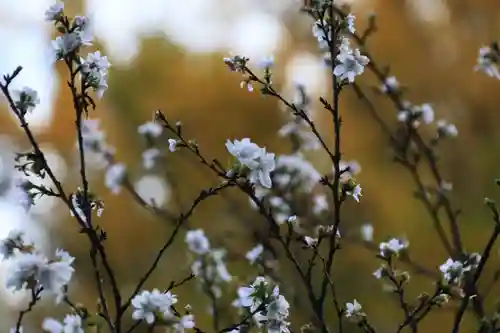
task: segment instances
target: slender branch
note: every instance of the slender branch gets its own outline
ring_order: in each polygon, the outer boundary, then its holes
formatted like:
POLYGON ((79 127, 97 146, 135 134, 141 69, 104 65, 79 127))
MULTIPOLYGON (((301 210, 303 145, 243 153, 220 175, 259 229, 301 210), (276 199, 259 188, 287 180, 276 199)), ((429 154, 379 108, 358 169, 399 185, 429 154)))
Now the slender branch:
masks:
POLYGON ((120 319, 131 304, 132 300, 140 291, 144 285, 156 269, 166 250, 172 245, 184 222, 188 220, 194 212, 198 205, 200 204, 208 198, 217 194, 224 189, 230 187, 234 186, 234 183, 226 182, 217 187, 202 191, 195 200, 187 212, 180 215, 176 225, 167 240, 158 252, 150 267, 139 281, 131 295, 125 303, 120 308, 118 312, 117 319, 120 319))
POLYGON ((40 300, 40 296, 43 290, 43 287, 39 287, 36 291, 35 288, 31 288, 30 293, 31 291, 31 299, 26 309, 23 310, 19 312, 18 318, 16 322, 14 333, 22 333, 21 328, 22 330, 22 322, 26 314, 32 311, 37 302, 40 300))

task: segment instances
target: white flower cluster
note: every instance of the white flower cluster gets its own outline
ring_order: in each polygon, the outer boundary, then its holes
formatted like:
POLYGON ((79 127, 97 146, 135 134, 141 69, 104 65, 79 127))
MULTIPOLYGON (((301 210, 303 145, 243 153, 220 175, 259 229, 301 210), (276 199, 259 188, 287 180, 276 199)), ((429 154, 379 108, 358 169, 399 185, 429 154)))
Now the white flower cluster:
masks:
MULTIPOLYGON (((290 138, 294 146, 292 154, 276 156, 247 138, 225 142, 226 148, 235 159, 225 178, 252 183, 257 197, 269 208, 269 216, 279 225, 288 223, 288 238, 281 238, 279 226, 275 235, 285 247, 295 241, 302 242, 302 247, 315 250, 310 268, 320 253, 321 240, 330 235, 332 240, 341 239, 337 224, 316 225, 314 237, 306 236, 300 222, 303 216, 316 218, 327 217, 330 212, 329 199, 317 184, 321 184, 342 194, 341 200, 335 199, 335 210, 349 196, 359 203, 363 191, 355 179, 361 168, 356 161, 342 161, 333 168, 334 184, 340 183, 340 189, 333 188, 330 181, 331 171, 324 178, 305 157, 306 151, 324 147, 332 158, 341 152, 330 153, 311 120, 310 100, 303 85, 297 84, 296 89, 297 95, 292 104, 285 102, 292 116, 279 132, 280 136, 290 138)), ((56 296, 56 302, 63 300, 71 304, 65 292, 74 272, 73 263, 75 259, 63 250, 56 250, 52 259, 37 251, 33 244, 26 243, 22 232, 14 231, 0 242, 0 256, 10 264, 6 276, 6 287, 15 291, 30 291, 34 302, 46 294, 56 296)), ((58 2, 45 11, 45 19, 55 25, 60 35, 52 42, 56 60, 63 60, 70 68, 72 79, 78 77, 82 84, 82 103, 87 103, 86 89, 92 89, 100 99, 108 87, 107 80, 110 63, 98 50, 80 58, 79 50, 92 44, 88 18, 79 15, 71 20, 64 14, 64 3, 58 2)), ((312 30, 341 88, 362 73, 371 60, 350 46, 350 39, 356 32, 353 14, 344 16, 339 11, 331 23, 321 18, 314 23, 312 30), (333 28, 337 31, 333 40, 333 28)), ((234 305, 247 319, 252 318, 254 325, 270 333, 289 333, 289 303, 269 277, 258 276, 251 285, 239 287, 234 305)), ((178 299, 170 290, 164 291, 153 289, 131 295, 125 307, 131 306, 134 325, 147 324, 152 331, 158 325, 178 333, 194 328, 197 332, 193 315, 187 310, 183 316, 175 309, 178 299)), ((214 249, 202 229, 187 231, 185 241, 192 257, 191 270, 207 294, 214 299, 222 297, 221 284, 234 280, 224 262, 226 251, 221 248, 214 249)), ((97 119, 82 119, 81 124, 82 145, 85 153, 94 154, 101 160, 105 171, 105 184, 115 194, 119 192, 127 178, 127 166, 114 160, 114 148, 107 145, 97 119)), ((138 132, 148 143, 141 157, 145 170, 153 169, 157 160, 163 154, 154 141, 163 135, 164 130, 172 130, 177 136, 165 141, 170 152, 192 145, 181 136, 180 123, 176 123, 177 131, 166 121, 165 127, 153 121, 139 125, 138 132)), ((391 290, 403 298, 402 287, 409 278, 408 272, 399 273, 394 267, 394 259, 406 259, 409 242, 394 238, 379 244, 378 256, 385 263, 373 274, 377 279, 387 278, 396 284, 391 290)), ((245 77, 241 84, 251 92, 255 83, 263 84, 262 93, 281 98, 271 85, 271 68, 274 64, 274 57, 265 58, 260 64, 265 73, 261 81, 247 67, 248 57, 234 56, 223 60, 231 71, 242 73, 245 77)), ((446 284, 462 287, 466 278, 484 263, 480 255, 474 252, 464 260, 449 259, 439 267, 446 284)), ((430 124, 435 120, 434 108, 428 103, 419 105, 397 100, 402 109, 396 117, 399 121, 416 129, 421 123, 430 124)), ((74 309, 61 321, 49 317, 43 321, 42 330, 52 333, 83 333, 91 321, 74 309)), ((12 106, 21 117, 33 110, 40 101, 37 92, 27 86, 13 92, 12 106)), ((480 48, 477 69, 500 80, 498 66, 500 59, 498 46, 480 48)), ((68 198, 80 220, 87 222, 82 206, 82 197, 89 200, 90 208, 101 215, 102 203, 80 188, 68 198)), ((369 325, 360 303, 355 299, 340 310, 336 302, 337 312, 370 332, 374 332, 369 325)), ((379 91, 393 98, 399 98, 402 90, 396 77, 384 75, 379 91)), ((455 125, 441 119, 436 122, 436 143, 439 138, 458 136, 458 131, 455 125)), ((259 243, 244 255, 251 265, 263 263, 264 245, 259 243)), ((365 245, 373 241, 373 226, 365 223, 360 230, 365 245)), ((431 301, 432 305, 444 303, 449 296, 443 287, 431 301)), ((438 191, 440 195, 452 189, 451 184, 441 180, 438 191)), ((238 333, 241 326, 252 325, 245 320, 233 330, 224 329, 219 332, 238 333)), ((25 196, 17 195, 16 200, 26 200, 25 196)), ((12 332, 23 332, 19 325, 12 332)), ((44 167, 37 166, 39 176, 44 167)), ((369 66, 377 72, 375 64, 369 66)), ((235 185, 227 181, 224 185, 235 185)), ((104 267, 106 257, 102 255, 104 267)))
POLYGON ((138 127, 138 133, 145 138, 148 144, 148 149, 144 150, 142 154, 143 163, 143 167, 147 170, 152 169, 155 165, 157 159, 161 156, 161 150, 154 145, 154 140, 162 135, 163 131, 163 127, 159 124, 155 122, 150 121, 143 124, 138 127))
POLYGON ((407 101, 405 109, 399 112, 397 117, 399 121, 403 122, 410 123, 416 128, 420 125, 420 119, 426 124, 431 124, 434 120, 434 111, 431 105, 427 103, 420 105, 413 105, 407 101))
POLYGON ((321 178, 320 174, 311 163, 304 158, 301 153, 291 155, 279 155, 276 160, 276 169, 274 178, 274 182, 276 186, 283 189, 287 187, 310 193, 316 185, 318 185, 321 178))
POLYGON ((178 302, 177 297, 170 292, 161 292, 157 289, 153 289, 152 291, 143 291, 137 295, 132 300, 132 305, 134 309, 131 317, 135 320, 145 320, 149 324, 154 324, 158 312, 164 317, 170 317, 172 314, 171 306, 178 302))
MULTIPOLYGON (((64 14, 64 2, 57 2, 46 11, 45 16, 47 21, 54 23, 58 30, 62 35, 57 37, 53 42, 53 46, 56 60, 65 60, 73 73, 73 66, 76 65, 76 71, 80 76, 82 83, 82 94, 89 88, 96 92, 97 97, 101 98, 108 87, 107 82, 108 71, 110 64, 106 56, 102 56, 99 50, 89 54, 84 58, 77 55, 82 46, 91 46, 93 38, 89 28, 89 22, 87 18, 82 16, 76 16, 71 22, 64 14)), ((104 135, 98 128, 98 120, 83 119, 81 122, 81 129, 83 141, 83 145, 86 152, 90 152, 97 156, 107 168, 105 179, 106 186, 115 194, 119 193, 121 185, 126 175, 126 168, 124 164, 113 162, 113 149, 105 144, 104 135)))
POLYGON ((8 236, 0 242, 0 254, 4 260, 9 261, 9 267, 6 277, 6 287, 15 291, 26 290, 31 290, 36 294, 42 293, 56 296, 56 302, 60 302, 64 294, 63 288, 68 285, 73 275, 74 271, 72 264, 74 260, 67 252, 59 249, 55 251, 55 259, 49 259, 44 255, 36 251, 33 244, 26 244, 24 240, 24 233, 17 231, 11 231, 8 236))
MULTIPOLYGON (((350 47, 350 43, 348 38, 343 36, 339 39, 341 43, 338 47, 334 47, 338 42, 338 40, 332 40, 331 26, 325 20, 318 20, 313 25, 312 32, 318 41, 320 49, 326 52, 324 56, 328 63, 332 57, 331 50, 338 49, 338 55, 336 52, 335 57, 336 63, 333 69, 333 74, 339 78, 343 82, 353 83, 356 77, 364 72, 364 68, 369 62, 369 58, 360 54, 359 49, 354 49, 350 47)), ((356 30, 354 24, 355 17, 351 14, 349 14, 342 23, 346 29, 346 33, 354 34, 356 30)))
POLYGON ((238 298, 233 302, 233 306, 240 308, 247 308, 252 315, 257 326, 261 327, 263 324, 269 333, 290 333, 288 320, 289 312, 289 303, 281 293, 278 286, 272 287, 268 279, 259 275, 249 287, 238 287, 238 298))
POLYGON ((69 314, 65 316, 65 317, 62 323, 54 318, 47 318, 43 320, 42 328, 45 332, 54 333, 84 333, 82 319, 79 315, 73 314, 69 314))
MULTIPOLYGON (((362 189, 360 185, 356 182, 354 177, 361 172, 361 168, 358 162, 354 160, 352 161, 343 161, 341 160, 339 164, 340 176, 340 182, 346 194, 352 196, 355 201, 358 202, 360 201, 360 196, 362 196, 362 189)), ((333 171, 335 174, 335 169, 333 171)))
POLYGON ((190 251, 195 255, 195 259, 191 266, 192 273, 195 275, 204 286, 209 288, 214 296, 218 298, 223 294, 220 287, 221 283, 232 281, 232 276, 228 271, 224 259, 226 252, 224 249, 211 249, 210 243, 208 239, 201 228, 200 229, 187 231, 185 240, 190 251))
POLYGON ((383 93, 390 94, 394 93, 398 93, 400 88, 400 84, 395 76, 390 76, 385 79, 385 80, 383 84, 381 85, 380 90, 383 93))
POLYGON ((261 257, 264 251, 264 248, 262 244, 259 244, 257 245, 249 251, 247 252, 245 256, 251 265, 255 264, 261 257))
POLYGON ((108 87, 107 82, 107 72, 110 66, 106 56, 101 56, 100 51, 88 54, 86 58, 77 58, 77 53, 82 46, 92 46, 93 37, 90 31, 88 18, 81 16, 75 17, 71 23, 64 19, 64 2, 57 2, 46 11, 45 15, 46 21, 52 22, 56 25, 57 29, 62 35, 56 37, 56 39, 52 42, 56 60, 65 60, 71 62, 76 62, 80 74, 84 83, 83 90, 90 88, 95 91, 98 98, 101 98, 108 87))
POLYGON ((462 285, 464 278, 466 273, 470 272, 477 268, 481 260, 481 255, 474 253, 469 256, 468 260, 464 262, 450 258, 443 264, 439 268, 443 275, 444 280, 448 283, 460 286, 462 285))
MULTIPOLYGON (((435 118, 435 112, 433 108, 429 103, 425 103, 420 105, 414 105, 408 101, 404 101, 404 109, 398 113, 397 117, 398 121, 408 124, 414 128, 418 128, 422 122, 425 124, 430 124, 434 122, 435 118)), ((452 137, 456 137, 458 133, 456 126, 443 119, 439 119, 436 123, 437 129, 436 129, 438 138, 452 137)))
POLYGON ((500 62, 500 52, 498 49, 494 50, 493 48, 488 46, 480 47, 479 54, 477 60, 477 64, 474 69, 477 71, 481 71, 490 77, 497 78, 495 79, 500 79, 500 73, 498 65, 500 62))
POLYGON ((99 128, 99 119, 83 119, 81 123, 81 130, 82 134, 84 151, 95 159, 95 163, 98 167, 102 166, 106 168, 105 179, 105 186, 110 189, 113 194, 117 194, 120 192, 121 186, 126 176, 126 167, 124 163, 115 162, 113 157, 114 153, 114 148, 106 144, 105 135, 99 128))
POLYGON ((409 247, 409 242, 394 238, 387 241, 389 242, 384 242, 380 243, 379 248, 381 257, 388 258, 392 256, 398 256, 409 247))
POLYGON ((364 312, 362 312, 362 307, 360 303, 355 299, 354 298, 353 302, 348 302, 346 303, 345 312, 345 317, 354 322, 357 322, 361 320, 366 316, 364 312))
POLYGON ((231 141, 227 139, 226 147, 230 154, 234 156, 239 163, 233 170, 239 174, 239 171, 246 171, 239 168, 243 167, 249 171, 248 178, 251 183, 262 186, 266 188, 272 188, 271 172, 275 170, 275 154, 266 152, 266 148, 262 148, 252 142, 247 138, 244 139, 231 141))
POLYGON ((338 62, 333 71, 334 75, 338 77, 340 80, 350 82, 348 83, 353 83, 356 76, 360 75, 364 72, 364 68, 369 62, 369 58, 365 56, 361 55, 359 49, 353 49, 350 47, 349 38, 343 38, 341 44, 339 48, 340 51, 336 58, 337 62, 338 62))
POLYGON ((40 102, 37 91, 34 90, 28 87, 25 87, 20 90, 13 91, 13 95, 14 101, 16 108, 20 111, 22 115, 26 114, 27 112, 31 112, 40 102))
POLYGON ((190 329, 195 326, 194 317, 192 314, 188 314, 181 316, 172 311, 172 306, 178 302, 177 296, 173 294, 169 291, 161 292, 157 289, 153 289, 152 291, 143 291, 135 296, 132 300, 132 305, 134 309, 132 314, 132 318, 137 321, 144 321, 151 326, 159 320, 173 328, 176 333, 182 333, 186 329, 190 329))
MULTIPOLYGON (((88 223, 86 215, 83 208, 84 206, 84 191, 80 186, 75 193, 71 194, 71 203, 80 220, 86 224, 88 223)), ((89 194, 87 198, 89 200, 90 210, 92 211, 96 211, 97 216, 100 217, 104 210, 104 203, 100 200, 96 199, 93 195, 89 194)), ((75 216, 73 211, 70 210, 71 216, 75 216)))

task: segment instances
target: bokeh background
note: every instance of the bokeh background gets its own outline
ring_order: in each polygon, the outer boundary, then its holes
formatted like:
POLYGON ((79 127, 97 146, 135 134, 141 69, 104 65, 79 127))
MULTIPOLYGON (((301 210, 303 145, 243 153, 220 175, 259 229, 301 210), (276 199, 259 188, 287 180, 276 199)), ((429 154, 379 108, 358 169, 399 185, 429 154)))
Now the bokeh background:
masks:
MULTIPOLYGON (((187 136, 197 139, 206 154, 226 162, 225 139, 248 137, 278 153, 289 153, 289 144, 275 135, 285 119, 278 102, 239 88, 239 74, 230 73, 221 59, 231 53, 246 55, 255 60, 274 54, 276 61, 274 82, 279 90, 290 97, 293 82, 302 82, 313 96, 328 93, 329 79, 311 33, 312 20, 299 12, 299 0, 97 0, 79 1, 67 0, 65 11, 71 15, 83 13, 91 18, 97 41, 96 47, 108 56, 112 64, 108 90, 90 117, 101 119, 109 143, 117 148, 117 158, 126 163, 137 190, 141 195, 175 211, 188 206, 201 189, 214 184, 214 179, 185 154, 169 155, 162 165, 150 172, 142 168, 140 155, 145 146, 137 132, 137 126, 152 119, 153 111, 159 108, 171 119, 183 121, 187 136)), ((408 88, 407 97, 415 103, 431 102, 439 118, 445 118, 458 126, 459 136, 443 145, 440 165, 444 175, 454 186, 452 197, 454 205, 463 209, 460 224, 467 250, 481 252, 492 226, 492 220, 482 202, 484 197, 497 197, 499 193, 492 180, 500 175, 499 123, 500 83, 473 70, 479 48, 500 36, 500 6, 495 0, 351 0, 359 31, 364 28, 368 14, 376 12, 379 30, 369 41, 370 50, 379 64, 390 65, 393 74, 408 88)), ((408 237, 413 258, 433 269, 447 259, 424 208, 412 195, 413 185, 410 175, 392 162, 386 139, 352 92, 342 94, 343 144, 345 159, 355 159, 363 166, 359 179, 365 193, 360 204, 348 203, 344 210, 344 228, 355 230, 368 221, 374 225, 376 242, 391 236, 408 237)), ((25 68, 15 83, 17 87, 28 85, 40 92, 41 104, 28 119, 58 175, 69 188, 77 186, 77 162, 73 129, 74 115, 66 88, 64 67, 50 65, 47 57, 54 34, 49 24, 43 22, 43 12, 52 3, 47 0, 0 0, 0 71, 7 74, 20 64, 25 68)), ((169 223, 156 218, 134 203, 125 191, 114 197, 104 186, 102 171, 92 171, 92 187, 105 202, 106 208, 100 222, 109 235, 106 245, 124 293, 129 292, 171 230, 169 223)), ((91 309, 96 303, 86 238, 80 235, 66 207, 44 197, 28 215, 0 199, 0 236, 4 237, 14 228, 24 229, 39 247, 50 253, 59 246, 76 256, 77 274, 70 289, 74 298, 91 309)), ((236 277, 227 288, 226 302, 231 303, 239 282, 245 281, 255 273, 240 256, 254 246, 253 232, 263 221, 252 216, 245 199, 237 197, 243 208, 235 214, 223 199, 215 199, 200 207, 190 222, 192 227, 203 228, 214 244, 224 245, 230 253, 229 271, 236 277)), ((342 303, 357 298, 374 324, 383 332, 390 332, 401 319, 395 301, 371 275, 379 264, 372 253, 358 246, 346 244, 334 269, 342 303)), ((4 104, 0 119, 1 181, 11 178, 13 152, 28 148, 20 130, 4 104)), ((182 234, 146 287, 163 287, 189 273, 189 262, 182 234)), ((26 303, 22 295, 0 289, 0 331, 7 332, 26 303)), ((195 282, 177 290, 181 304, 191 304, 197 316, 197 325, 210 331, 210 316, 207 312, 208 300, 199 296, 195 282)), ((291 298, 294 329, 308 321, 309 305, 300 287, 294 286, 295 295, 291 298)), ((54 307, 51 302, 46 302, 28 316, 33 331, 38 333, 41 320, 48 314, 60 318, 68 311, 64 306, 54 307)), ((421 332, 441 332, 451 324, 452 306, 430 315, 421 332)), ((396 111, 385 98, 369 93, 378 110, 390 123, 394 123, 396 111)), ((413 275, 409 288, 410 298, 433 288, 429 279, 413 275)), ((332 138, 329 116, 318 108, 316 118, 322 132, 332 138)), ((331 167, 323 153, 313 153, 310 157, 320 172, 329 172, 331 167)), ((379 83, 367 72, 357 82, 368 91, 379 83)), ((488 281, 499 262, 497 249, 485 277, 488 281)), ((297 282, 283 269, 284 280, 292 286, 297 282)), ((495 303, 495 292, 487 300, 491 309, 495 303)), ((474 323, 470 321, 463 332, 473 331, 474 323)), ((332 308, 330 321, 336 321, 332 308)))

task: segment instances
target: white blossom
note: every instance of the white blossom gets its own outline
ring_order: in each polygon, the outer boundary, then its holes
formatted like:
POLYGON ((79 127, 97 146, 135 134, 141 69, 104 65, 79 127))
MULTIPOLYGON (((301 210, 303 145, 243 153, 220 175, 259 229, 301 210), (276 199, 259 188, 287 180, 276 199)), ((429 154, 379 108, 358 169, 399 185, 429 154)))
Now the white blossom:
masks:
POLYGON ((146 150, 142 153, 143 167, 148 170, 153 168, 155 164, 156 159, 160 156, 161 152, 158 148, 153 147, 146 150))
POLYGON ((272 188, 271 172, 275 169, 275 153, 267 153, 265 148, 262 148, 259 150, 260 154, 258 158, 255 163, 250 166, 251 172, 250 170, 249 178, 250 182, 260 185, 265 188, 272 188))
MULTIPOLYGON (((361 167, 359 163, 357 161, 353 160, 349 161, 345 161, 341 160, 339 164, 339 169, 341 174, 340 177, 341 182, 345 182, 350 179, 352 178, 361 172, 361 167)), ((334 174, 335 173, 335 169, 333 169, 334 174)))
POLYGON ((312 31, 313 36, 317 39, 319 46, 320 50, 325 50, 329 49, 328 41, 332 39, 330 26, 327 22, 323 20, 323 21, 318 20, 313 24, 312 31))
POLYGON ((480 254, 474 253, 469 255, 469 259, 464 262, 456 260, 449 258, 444 264, 440 265, 439 269, 443 274, 444 279, 449 283, 461 284, 465 273, 477 268, 481 258, 480 254))
POLYGON ((170 152, 175 152, 177 148, 177 144, 179 143, 177 140, 173 139, 168 139, 169 149, 170 152))
POLYGON ((264 248, 262 244, 259 244, 250 250, 245 256, 246 258, 250 263, 252 265, 256 262, 258 258, 262 255, 264 248))
POLYGON ((308 236, 304 236, 304 241, 307 247, 312 248, 316 246, 318 242, 318 240, 317 238, 313 238, 308 236))
POLYGON ((449 123, 445 120, 441 119, 436 122, 438 134, 441 136, 446 137, 454 137, 458 136, 458 131, 455 125, 449 123))
POLYGON ((3 260, 8 259, 12 257, 16 249, 21 248, 24 244, 24 232, 17 230, 13 230, 9 232, 8 236, 4 239, 0 241, 0 255, 3 260))
POLYGON ((369 58, 360 54, 359 49, 344 51, 342 49, 337 58, 338 63, 335 67, 333 73, 341 80, 347 80, 349 83, 353 83, 356 76, 362 74, 364 71, 364 66, 369 63, 369 58))
POLYGON ((63 12, 64 8, 64 3, 60 1, 57 1, 54 5, 50 6, 45 12, 45 21, 55 21, 59 20, 63 12))
POLYGON ((434 111, 431 105, 427 103, 425 103, 420 106, 419 111, 421 112, 424 123, 428 124, 434 121, 434 111))
POLYGON ((23 289, 26 285, 28 281, 32 279, 36 279, 39 271, 43 267, 47 264, 47 259, 39 254, 25 253, 21 252, 13 259, 13 263, 12 267, 8 270, 6 278, 6 288, 13 288, 15 291, 23 289))
MULTIPOLYGON (((76 212, 80 220, 84 222, 85 223, 87 223, 87 218, 83 210, 79 201, 79 196, 76 194, 71 194, 71 203, 75 212, 76 212)), ((70 209, 70 213, 73 217, 75 216, 73 210, 70 209)))
POLYGON ((88 74, 98 72, 106 72, 109 68, 111 66, 106 56, 101 56, 100 51, 97 51, 93 53, 89 53, 85 59, 82 58, 81 63, 82 72, 88 74))
POLYGON ((269 332, 280 333, 285 333, 289 332, 289 322, 286 320, 289 315, 289 304, 283 295, 280 294, 279 287, 276 286, 271 290, 269 282, 262 276, 258 276, 250 286, 240 287, 238 289, 238 298, 233 302, 233 306, 240 308, 249 308, 250 312, 254 313, 253 317, 256 324, 260 327, 264 324, 269 332), (264 306, 263 311, 257 311, 263 304, 264 306))
POLYGON ((253 92, 254 90, 254 88, 251 79, 247 79, 249 78, 246 79, 241 81, 240 84, 240 88, 246 88, 248 92, 253 92))
POLYGON ((345 316, 348 318, 353 317, 364 316, 364 313, 362 312, 362 308, 360 303, 355 299, 354 299, 352 303, 350 302, 346 303, 345 316))
POLYGON ((56 261, 51 261, 46 265, 42 266, 39 272, 39 282, 44 288, 44 292, 51 292, 57 296, 57 303, 61 302, 62 296, 62 291, 63 287, 67 285, 70 281, 74 273, 74 269, 71 265, 74 259, 74 258, 69 256, 60 257, 60 260, 56 261))
POLYGON ((115 163, 111 165, 106 169, 105 178, 105 183, 106 187, 110 189, 113 194, 119 194, 121 186, 125 178, 126 174, 126 166, 122 163, 115 163))
POLYGON ((230 154, 237 158, 237 159, 241 165, 247 167, 250 171, 248 178, 251 183, 267 188, 272 188, 272 183, 270 174, 275 168, 275 153, 267 153, 266 148, 262 148, 252 142, 247 138, 245 138, 240 141, 238 140, 231 141, 227 139, 226 147, 230 154))
POLYGON ((261 154, 261 148, 256 144, 252 142, 247 138, 241 140, 235 140, 232 142, 229 140, 227 140, 226 145, 228 152, 232 155, 237 158, 237 159, 241 164, 250 168, 255 165, 255 161, 261 154))
POLYGON ((228 271, 224 261, 226 253, 225 249, 215 249, 203 254, 193 262, 191 269, 194 275, 195 275, 200 279, 209 281, 216 297, 221 297, 221 292, 218 283, 223 282, 228 282, 232 280, 232 275, 228 271))
POLYGON ((373 276, 378 279, 380 280, 383 276, 385 269, 385 268, 386 267, 382 266, 379 268, 374 272, 373 271, 373 276))
POLYGON ((68 56, 71 52, 76 51, 79 47, 84 45, 88 46, 92 44, 91 42, 92 40, 86 33, 78 29, 70 33, 65 33, 62 35, 56 37, 52 44, 55 54, 56 60, 60 60, 68 56))
POLYGON ((266 309, 266 313, 265 317, 268 322, 267 324, 268 332, 280 333, 281 332, 289 332, 288 328, 289 322, 285 321, 289 315, 289 309, 290 305, 284 296, 280 295, 278 286, 276 286, 273 291, 273 296, 271 301, 266 309))
POLYGON ((494 59, 497 59, 498 57, 490 47, 486 46, 479 49, 479 54, 477 60, 477 64, 474 68, 475 71, 481 71, 490 77, 493 77, 500 80, 500 72, 497 64, 494 59))
POLYGON ((308 192, 312 191, 313 187, 318 184, 321 178, 320 173, 316 170, 312 164, 301 156, 302 155, 281 155, 276 158, 276 170, 274 178, 274 182, 279 186, 285 187, 290 186, 296 186, 308 192))
POLYGON ((159 124, 155 122, 146 122, 138 127, 138 133, 144 136, 149 136, 153 138, 156 138, 160 136, 163 132, 163 127, 159 124))
POLYGON ((180 318, 173 326, 174 330, 175 333, 183 333, 186 329, 190 329, 194 327, 195 325, 194 316, 190 314, 189 315, 185 315, 180 318))
POLYGON ((97 93, 98 98, 102 98, 103 94, 108 87, 107 83, 107 79, 108 69, 111 66, 106 56, 101 56, 100 51, 96 51, 96 52, 88 54, 86 59, 81 58, 81 69, 84 74, 85 83, 97 93))
POLYGON ((74 29, 84 33, 85 37, 89 38, 89 42, 92 38, 90 34, 90 23, 89 19, 85 16, 82 16, 78 15, 74 17, 73 22, 74 29))
POLYGON ((237 297, 238 297, 232 304, 233 306, 238 308, 247 307, 251 307, 254 302, 252 296, 253 291, 254 293, 254 289, 252 287, 248 287, 244 286, 246 287, 239 287, 237 290, 237 297))
POLYGON ((199 229, 195 230, 191 230, 186 233, 186 243, 188 244, 189 250, 197 254, 202 255, 208 253, 210 250, 210 244, 208 239, 205 235, 203 229, 199 229))
POLYGON ((171 306, 177 302, 177 297, 170 292, 161 293, 158 289, 154 289, 151 291, 143 291, 132 299, 131 303, 133 308, 132 318, 135 320, 145 320, 149 324, 153 324, 156 318, 157 311, 164 316, 169 316, 171 313, 171 306))
POLYGON ((354 24, 355 18, 355 17, 352 13, 348 14, 346 18, 347 28, 350 33, 353 34, 356 32, 355 23, 354 24))
POLYGON ((300 144, 301 151, 313 150, 317 150, 321 148, 321 144, 317 138, 309 129, 303 120, 296 121, 296 117, 291 116, 290 121, 281 127, 277 134, 281 137, 290 137, 292 136, 297 138, 300 144))
POLYGON ((74 269, 71 265, 74 259, 63 251, 59 250, 55 252, 58 260, 49 260, 41 254, 35 253, 20 252, 11 258, 12 262, 12 266, 8 271, 6 278, 6 287, 11 288, 15 291, 20 290, 26 287, 29 282, 31 284, 36 281, 39 285, 43 287, 44 292, 58 296, 57 300, 60 300, 63 287, 68 284, 72 277, 74 269))
POLYGON ((360 185, 358 184, 356 184, 352 190, 350 190, 346 191, 347 194, 352 196, 355 200, 355 201, 359 203, 360 199, 359 197, 362 196, 362 189, 360 185))
POLYGON ((103 132, 99 129, 100 121, 97 119, 83 119, 81 123, 81 130, 83 139, 83 143, 84 147, 88 150, 100 151, 105 144, 105 136, 103 132))
POLYGON ((412 105, 408 102, 405 102, 404 105, 405 109, 399 112, 397 116, 399 122, 410 122, 412 126, 417 127, 420 125, 420 119, 426 124, 431 124, 434 120, 434 111, 431 105, 427 103, 420 105, 412 105))
POLYGON ((369 242, 373 241, 373 236, 374 230, 373 226, 369 223, 366 223, 361 226, 361 236, 364 241, 369 242))
POLYGON ((211 251, 211 257, 215 265, 215 268, 217 275, 218 278, 223 281, 228 282, 232 280, 232 276, 231 275, 228 271, 224 261, 224 257, 226 256, 226 250, 222 249, 215 249, 211 251))
POLYGON ((84 333, 82 326, 82 320, 80 316, 76 315, 66 315, 62 323, 53 318, 48 318, 44 319, 42 326, 43 330, 50 333, 84 333))
POLYGON ((398 90, 399 88, 399 83, 396 78, 395 76, 390 76, 385 79, 384 83, 380 88, 381 91, 385 93, 393 92, 398 90))
POLYGON ((449 258, 444 264, 440 265, 439 269, 443 274, 444 279, 449 283, 455 283, 461 281, 463 275, 466 270, 466 268, 462 262, 453 260, 454 259, 449 258))
POLYGON ((278 196, 271 196, 267 199, 269 199, 269 203, 270 205, 273 209, 273 214, 277 223, 281 224, 287 221, 291 213, 291 209, 289 205, 282 197, 278 196))
POLYGON ((380 243, 379 247, 380 251, 380 255, 383 257, 387 257, 393 255, 399 255, 400 252, 408 248, 408 242, 393 238, 387 242, 384 242, 380 243))
POLYGON ((312 212, 316 215, 320 214, 325 211, 328 210, 329 206, 328 204, 327 197, 324 195, 315 195, 317 196, 313 196, 313 205, 312 212))
POLYGON ((453 183, 443 180, 442 180, 440 185, 439 186, 439 190, 443 192, 448 192, 453 190, 453 183))
POLYGON ((31 112, 40 102, 37 91, 29 87, 25 87, 20 90, 14 90, 13 93, 14 103, 17 109, 23 114, 27 112, 31 112))

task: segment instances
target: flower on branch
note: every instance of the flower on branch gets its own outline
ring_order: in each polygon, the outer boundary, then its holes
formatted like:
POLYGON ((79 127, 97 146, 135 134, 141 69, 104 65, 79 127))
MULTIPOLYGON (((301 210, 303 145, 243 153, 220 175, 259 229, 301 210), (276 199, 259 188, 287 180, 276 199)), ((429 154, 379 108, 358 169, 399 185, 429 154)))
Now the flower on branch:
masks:
POLYGON ((65 316, 65 317, 62 323, 53 318, 47 318, 43 320, 42 328, 45 332, 54 333, 84 333, 83 326, 82 318, 78 315, 74 314, 69 314, 65 316))
POLYGON ((267 153, 266 148, 262 148, 252 142, 247 138, 245 138, 240 141, 235 139, 232 143, 229 139, 226 143, 226 147, 230 154, 234 156, 242 167, 246 167, 249 171, 248 178, 251 183, 260 185, 266 188, 272 188, 272 183, 270 174, 275 168, 275 154, 271 153, 267 153))
POLYGON ((20 90, 13 91, 14 102, 17 109, 20 113, 23 117, 27 112, 31 112, 40 102, 37 91, 28 87, 25 87, 20 90))
POLYGON ((369 62, 369 58, 360 54, 360 51, 357 49, 353 50, 349 50, 341 49, 339 54, 336 59, 337 59, 338 63, 335 67, 333 73, 341 80, 346 80, 350 83, 353 83, 356 77, 364 72, 364 68, 369 62))
POLYGON ((171 306, 177 302, 177 297, 170 292, 161 292, 157 289, 153 289, 151 292, 146 290, 135 296, 132 300, 132 305, 134 309, 131 317, 135 320, 143 320, 152 325, 160 314, 163 318, 168 318, 172 315, 171 310, 171 306))

